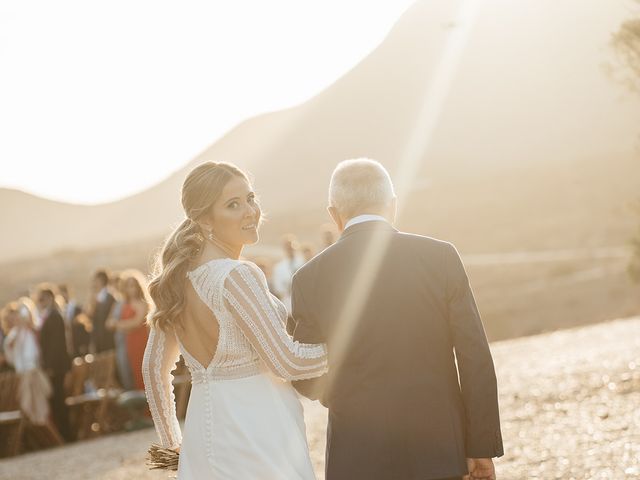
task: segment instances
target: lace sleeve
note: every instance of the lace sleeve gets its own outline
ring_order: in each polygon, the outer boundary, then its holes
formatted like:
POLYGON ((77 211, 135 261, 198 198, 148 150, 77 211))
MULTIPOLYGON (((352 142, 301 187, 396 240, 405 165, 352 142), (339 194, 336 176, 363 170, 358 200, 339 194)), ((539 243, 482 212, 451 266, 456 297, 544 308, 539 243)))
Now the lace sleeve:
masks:
POLYGON ((174 334, 165 332, 157 328, 151 328, 149 334, 142 365, 142 371, 145 387, 145 392, 161 446, 168 448, 175 448, 179 446, 182 440, 180 428, 176 413, 171 371, 175 368, 175 365, 179 358, 179 351, 177 341, 174 334))
POLYGON ((287 309, 283 303, 272 293, 268 292, 267 294, 270 300, 276 311, 277 316, 280 320, 282 324, 286 327, 287 321, 289 314, 287 309))
POLYGON ((232 314, 238 326, 266 364, 276 375, 287 380, 298 380, 320 376, 328 370, 325 344, 304 344, 293 340, 286 332, 285 321, 281 316, 287 313, 276 308, 268 292, 266 280, 258 268, 245 263, 234 268, 227 277, 224 284, 223 295, 227 307, 232 314))

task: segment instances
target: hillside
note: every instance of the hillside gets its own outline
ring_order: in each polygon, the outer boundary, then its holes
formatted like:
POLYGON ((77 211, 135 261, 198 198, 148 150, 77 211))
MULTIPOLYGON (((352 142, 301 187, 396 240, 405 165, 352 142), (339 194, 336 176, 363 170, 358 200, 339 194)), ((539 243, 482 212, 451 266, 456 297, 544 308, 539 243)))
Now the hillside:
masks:
MULTIPOLYGON (((608 247, 626 242, 632 221, 626 214, 626 205, 637 197, 640 163, 635 149, 640 121, 640 98, 623 98, 619 86, 604 74, 602 67, 610 57, 608 42, 626 13, 622 7, 611 8, 612 13, 597 15, 598 2, 524 0, 516 3, 487 1, 471 35, 433 139, 424 155, 410 198, 400 198, 404 211, 399 226, 444 237, 471 251, 512 251, 524 248, 568 248, 591 244, 608 247), (573 28, 584 19, 586 27, 573 28)), ((230 160, 250 171, 271 220, 262 235, 270 243, 289 230, 308 236, 315 235, 317 224, 327 220, 324 205, 329 174, 338 160, 363 155, 381 160, 394 175, 402 166, 405 145, 414 131, 419 103, 431 84, 434 69, 451 25, 455 3, 419 1, 401 17, 382 44, 334 84, 299 106, 250 118, 216 141, 169 178, 150 189, 118 202, 88 207, 62 204, 0 188, 0 224, 11 226, 11 235, 3 235, 0 262, 44 256, 61 249, 90 249, 163 237, 180 218, 179 191, 185 172, 204 160, 230 160)), ((153 158, 140 158, 142 162, 153 168, 153 158)))

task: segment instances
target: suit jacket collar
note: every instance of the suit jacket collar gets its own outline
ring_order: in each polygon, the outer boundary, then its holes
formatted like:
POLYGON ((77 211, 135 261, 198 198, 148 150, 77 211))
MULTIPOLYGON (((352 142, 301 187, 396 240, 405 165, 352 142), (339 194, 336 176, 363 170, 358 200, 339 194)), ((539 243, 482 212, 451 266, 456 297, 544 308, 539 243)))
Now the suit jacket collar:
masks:
POLYGON ((366 221, 351 226, 344 230, 338 240, 341 241, 347 237, 359 232, 370 231, 389 231, 398 232, 398 230, 389 223, 385 221, 366 221))

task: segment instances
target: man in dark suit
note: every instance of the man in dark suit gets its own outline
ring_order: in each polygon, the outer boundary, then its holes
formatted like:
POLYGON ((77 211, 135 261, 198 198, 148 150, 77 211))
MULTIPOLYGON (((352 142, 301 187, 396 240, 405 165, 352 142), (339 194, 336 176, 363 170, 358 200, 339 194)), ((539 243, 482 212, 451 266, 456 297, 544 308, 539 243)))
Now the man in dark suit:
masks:
POLYGON ((88 320, 83 312, 82 306, 73 296, 73 292, 71 288, 65 284, 58 284, 58 290, 65 303, 62 308, 63 318, 65 322, 67 337, 67 349, 72 358, 85 355, 89 353, 90 335, 86 327, 88 320))
POLYGON ((338 241, 297 271, 293 279, 291 328, 296 340, 307 343, 327 343, 330 371, 322 378, 294 383, 300 394, 319 400, 329 409, 326 461, 326 480, 496 479, 492 458, 503 455, 494 367, 485 333, 463 265, 456 249, 451 243, 427 237, 399 232, 392 225, 395 216, 396 200, 389 174, 378 162, 362 159, 339 163, 331 178, 329 211, 342 234, 338 241))
POLYGON ((65 377, 71 366, 70 360, 67 350, 64 321, 56 305, 52 288, 43 284, 37 290, 37 303, 42 322, 39 332, 39 340, 41 355, 41 366, 51 381, 53 391, 50 402, 54 422, 62 437, 67 441, 71 441, 71 434, 67 407, 65 403, 65 394, 64 383, 65 377))
POLYGON ((92 289, 94 296, 91 300, 89 311, 89 315, 92 324, 91 339, 93 353, 99 353, 108 350, 115 349, 114 332, 106 328, 105 324, 114 305, 115 299, 108 289, 109 281, 109 276, 105 270, 99 270, 94 273, 92 284, 92 289))

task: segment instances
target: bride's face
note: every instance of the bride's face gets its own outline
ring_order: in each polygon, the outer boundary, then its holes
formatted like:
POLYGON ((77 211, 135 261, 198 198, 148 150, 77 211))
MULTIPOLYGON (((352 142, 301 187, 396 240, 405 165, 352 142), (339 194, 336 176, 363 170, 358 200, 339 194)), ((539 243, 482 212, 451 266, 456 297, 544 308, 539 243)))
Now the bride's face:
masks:
POLYGON ((209 224, 214 236, 227 245, 239 246, 253 244, 258 241, 258 229, 261 215, 261 211, 250 185, 243 177, 234 176, 224 187, 220 196, 213 206, 211 211, 209 224))

